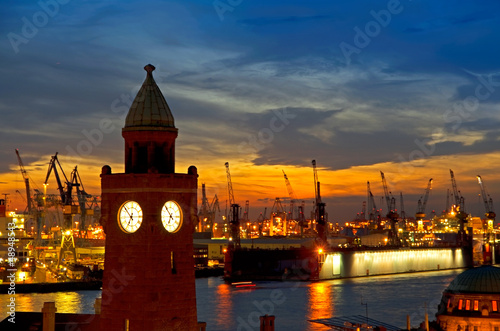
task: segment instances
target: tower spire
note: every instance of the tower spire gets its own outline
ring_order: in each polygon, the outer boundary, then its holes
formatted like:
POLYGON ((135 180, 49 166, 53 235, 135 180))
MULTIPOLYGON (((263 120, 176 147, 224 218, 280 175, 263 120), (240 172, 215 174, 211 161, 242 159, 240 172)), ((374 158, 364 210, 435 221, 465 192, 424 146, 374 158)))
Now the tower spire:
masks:
POLYGON ((175 140, 177 136, 177 129, 174 124, 174 119, 170 109, 161 91, 157 85, 153 77, 154 65, 148 64, 143 69, 148 73, 129 110, 122 133, 125 140, 125 173, 145 173, 149 172, 168 173, 175 173, 175 140))

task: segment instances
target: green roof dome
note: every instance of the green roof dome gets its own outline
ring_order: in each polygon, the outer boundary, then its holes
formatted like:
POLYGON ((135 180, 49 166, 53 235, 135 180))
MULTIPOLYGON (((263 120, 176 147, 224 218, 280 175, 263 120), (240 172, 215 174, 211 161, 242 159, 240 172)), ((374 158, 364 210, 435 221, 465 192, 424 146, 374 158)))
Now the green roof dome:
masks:
POLYGON ((446 291, 450 292, 469 293, 500 293, 500 268, 488 265, 470 269, 460 274, 451 282, 446 291))
POLYGON ((169 128, 175 128, 173 115, 162 93, 153 78, 152 72, 156 69, 153 65, 149 64, 144 67, 147 72, 147 76, 131 106, 125 121, 125 130, 155 130, 169 128))

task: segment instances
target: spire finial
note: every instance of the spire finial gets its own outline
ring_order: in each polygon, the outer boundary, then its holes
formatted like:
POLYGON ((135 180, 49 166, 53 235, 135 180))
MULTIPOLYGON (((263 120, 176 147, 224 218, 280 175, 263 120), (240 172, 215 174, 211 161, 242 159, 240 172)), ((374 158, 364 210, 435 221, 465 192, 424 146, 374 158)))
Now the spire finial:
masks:
POLYGON ((148 74, 151 74, 155 69, 155 67, 151 64, 147 64, 144 68, 144 70, 146 70, 148 74))

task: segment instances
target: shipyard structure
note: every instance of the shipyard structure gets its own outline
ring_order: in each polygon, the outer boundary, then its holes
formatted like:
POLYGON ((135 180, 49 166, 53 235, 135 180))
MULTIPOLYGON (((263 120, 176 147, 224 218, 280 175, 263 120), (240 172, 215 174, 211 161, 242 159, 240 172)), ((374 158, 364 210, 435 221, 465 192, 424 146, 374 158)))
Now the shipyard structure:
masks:
MULTIPOLYGON (((224 268, 226 281, 267 279, 284 280, 318 280, 451 269, 498 263, 499 246, 498 230, 494 229, 495 214, 492 208, 492 202, 485 199, 485 207, 487 211, 485 220, 472 217, 464 211, 464 199, 458 190, 453 171, 450 170, 455 203, 441 215, 426 220, 425 207, 430 192, 432 179, 430 179, 425 194, 419 202, 415 218, 407 218, 398 214, 396 207, 396 200, 390 192, 383 171, 381 173, 388 213, 382 218, 381 210, 377 209, 368 183, 369 214, 364 212, 364 216, 342 226, 328 222, 324 203, 321 198, 319 183, 315 160, 312 160, 315 188, 315 203, 311 219, 305 220, 302 209, 298 207, 297 218, 289 217, 294 211, 291 203, 290 212, 272 212, 268 221, 253 227, 259 229, 259 234, 254 234, 247 224, 240 222, 238 209, 239 205, 232 203, 228 231, 229 243, 225 252, 224 268), (262 249, 259 243, 266 234, 271 238, 273 233, 280 233, 282 238, 303 238, 303 245, 285 248, 288 239, 277 239, 284 247, 271 250, 262 249), (251 247, 247 238, 254 236, 261 239, 251 239, 251 247)), ((228 168, 228 186, 231 197, 232 186, 228 168)), ((487 197, 479 175, 478 177, 483 194, 487 197)), ((285 174, 288 187, 289 182, 285 174)))

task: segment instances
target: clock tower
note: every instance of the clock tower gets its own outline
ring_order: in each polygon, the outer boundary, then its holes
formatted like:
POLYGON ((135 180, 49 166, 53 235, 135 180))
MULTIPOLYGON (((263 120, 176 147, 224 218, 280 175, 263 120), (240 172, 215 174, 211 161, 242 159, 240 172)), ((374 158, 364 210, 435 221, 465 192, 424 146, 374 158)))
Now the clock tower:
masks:
POLYGON ((175 141, 178 131, 174 124, 174 119, 167 103, 153 78, 154 65, 145 65, 146 78, 130 108, 122 133, 125 143, 125 172, 114 174, 109 166, 103 166, 101 175, 102 197, 102 223, 106 236, 100 329, 105 331, 124 330, 139 331, 170 330, 199 330, 197 318, 193 250, 193 233, 197 218, 197 169, 193 165, 184 173, 175 173, 175 141))

